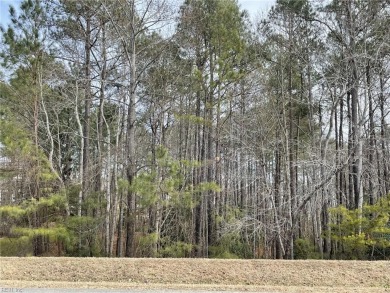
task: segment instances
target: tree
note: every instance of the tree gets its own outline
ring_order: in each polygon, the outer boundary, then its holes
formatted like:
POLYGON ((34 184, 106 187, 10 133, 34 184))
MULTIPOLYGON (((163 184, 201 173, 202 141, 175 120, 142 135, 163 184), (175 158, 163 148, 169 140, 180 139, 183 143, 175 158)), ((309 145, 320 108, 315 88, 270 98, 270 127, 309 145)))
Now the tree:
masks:
MULTIPOLYGON (((216 171, 220 151, 219 139, 216 127, 220 128, 220 113, 228 99, 230 91, 234 84, 238 83, 242 74, 239 68, 245 45, 244 37, 245 31, 243 15, 241 16, 236 1, 186 1, 182 7, 177 36, 181 42, 181 46, 186 58, 192 61, 194 65, 192 84, 195 90, 194 103, 195 107, 194 114, 196 121, 193 154, 192 158, 201 162, 203 166, 202 170, 194 172, 194 185, 204 182, 218 182, 220 178, 216 171)), ((215 192, 211 191, 199 195, 201 199, 194 212, 195 222, 195 242, 198 248, 196 256, 208 256, 208 245, 216 244, 218 232, 217 225, 218 196, 215 192)))
MULTIPOLYGON (((9 110, 8 117, 15 125, 6 125, 12 130, 17 130, 15 134, 21 131, 27 136, 22 140, 24 145, 19 147, 30 154, 25 158, 30 161, 29 190, 25 196, 38 200, 48 194, 47 190, 46 179, 55 176, 57 183, 51 186, 54 190, 62 185, 62 180, 55 168, 52 155, 53 143, 48 147, 47 152, 43 152, 45 144, 40 131, 52 139, 50 128, 45 127, 41 120, 43 115, 46 119, 46 127, 48 122, 46 103, 52 93, 46 89, 43 81, 48 73, 47 68, 54 63, 45 46, 45 40, 47 33, 45 28, 46 16, 46 11, 39 1, 28 0, 21 3, 19 16, 14 8, 10 7, 11 24, 7 30, 2 28, 4 49, 1 53, 2 66, 9 70, 14 70, 9 87, 2 95, 2 101, 9 110), (44 171, 47 163, 50 168, 50 175, 44 171), (34 144, 30 146, 29 134, 34 144), (49 161, 44 159, 47 154, 49 161), (21 122, 16 123, 19 118, 21 122), (16 114, 10 115, 11 112, 16 114)), ((44 251, 42 235, 38 235, 34 240, 34 254, 39 255, 44 251)), ((9 133, 4 136, 4 147, 9 149, 11 153, 18 150, 18 148, 12 151, 12 147, 7 140, 13 135, 9 133)), ((34 227, 40 227, 42 219, 41 215, 34 213, 34 227)), ((6 129, 1 129, 7 133, 6 129)))
POLYGON ((275 138, 274 191, 274 215, 277 226, 283 217, 287 220, 287 227, 277 229, 278 234, 286 230, 286 235, 277 235, 275 239, 275 249, 276 257, 294 258, 293 246, 296 236, 300 232, 296 229, 299 218, 298 208, 301 204, 298 194, 302 191, 299 180, 306 171, 301 167, 305 158, 303 151, 316 152, 317 134, 317 129, 314 117, 316 113, 313 95, 313 69, 310 61, 314 59, 314 53, 318 48, 318 42, 315 28, 304 20, 314 14, 308 1, 277 1, 276 6, 271 10, 269 19, 263 22, 262 31, 266 38, 263 47, 264 63, 272 69, 266 85, 270 90, 270 103, 274 109, 273 117, 277 122, 275 126, 275 138), (312 138, 313 145, 308 144, 307 138, 312 138), (282 238, 288 239, 284 244, 282 238))

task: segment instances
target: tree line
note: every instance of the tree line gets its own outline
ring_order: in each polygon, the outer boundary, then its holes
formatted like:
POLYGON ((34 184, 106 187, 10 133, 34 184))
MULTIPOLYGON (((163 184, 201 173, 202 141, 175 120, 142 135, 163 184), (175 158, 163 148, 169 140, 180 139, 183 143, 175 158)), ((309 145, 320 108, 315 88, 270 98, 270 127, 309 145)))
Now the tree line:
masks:
POLYGON ((390 144, 389 120, 390 68, 390 2, 386 0, 278 0, 266 16, 251 21, 248 12, 241 9, 236 0, 92 0, 76 1, 54 0, 24 0, 18 9, 9 8, 10 25, 1 28, 0 135, 0 255, 48 255, 130 257, 170 257, 388 259, 390 255, 390 144))

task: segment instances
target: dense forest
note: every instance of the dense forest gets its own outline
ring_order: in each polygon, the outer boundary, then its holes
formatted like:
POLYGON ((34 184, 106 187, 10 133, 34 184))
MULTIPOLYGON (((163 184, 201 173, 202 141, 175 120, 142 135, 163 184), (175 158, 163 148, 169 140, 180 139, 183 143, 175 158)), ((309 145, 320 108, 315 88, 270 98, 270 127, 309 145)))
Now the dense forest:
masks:
POLYGON ((56 0, 24 0, 18 9, 9 8, 10 25, 1 28, 0 63, 0 255, 146 257, 384 259, 390 259, 390 33, 390 0, 278 0, 266 16, 253 21, 235 0, 90 0, 78 1, 56 0))

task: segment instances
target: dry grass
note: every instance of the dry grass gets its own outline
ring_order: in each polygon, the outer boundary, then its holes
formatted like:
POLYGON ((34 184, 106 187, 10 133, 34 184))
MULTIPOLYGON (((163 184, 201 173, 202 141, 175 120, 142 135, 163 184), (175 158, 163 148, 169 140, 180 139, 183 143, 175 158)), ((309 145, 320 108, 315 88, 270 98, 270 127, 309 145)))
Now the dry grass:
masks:
POLYGON ((232 290, 286 292, 333 292, 337 293, 350 292, 385 292, 390 293, 390 262, 334 261, 311 261, 241 260, 189 259, 162 259, 64 258, 11 258, 5 257, 0 259, 1 274, 0 285, 5 286, 32 287, 106 288, 148 288, 152 289, 167 288, 177 289, 232 290))

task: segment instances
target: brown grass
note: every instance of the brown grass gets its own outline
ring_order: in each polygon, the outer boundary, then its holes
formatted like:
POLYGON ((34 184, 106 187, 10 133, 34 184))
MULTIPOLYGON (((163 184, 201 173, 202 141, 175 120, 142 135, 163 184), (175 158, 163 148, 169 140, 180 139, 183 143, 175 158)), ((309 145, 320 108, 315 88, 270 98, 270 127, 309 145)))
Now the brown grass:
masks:
POLYGON ((233 290, 281 292, 368 292, 385 292, 390 293, 390 262, 334 261, 312 261, 239 260, 191 259, 150 259, 104 258, 20 258, 4 257, 0 259, 0 285, 4 286, 27 287, 58 287, 81 288, 145 288, 154 289, 163 288, 182 289, 233 290))

